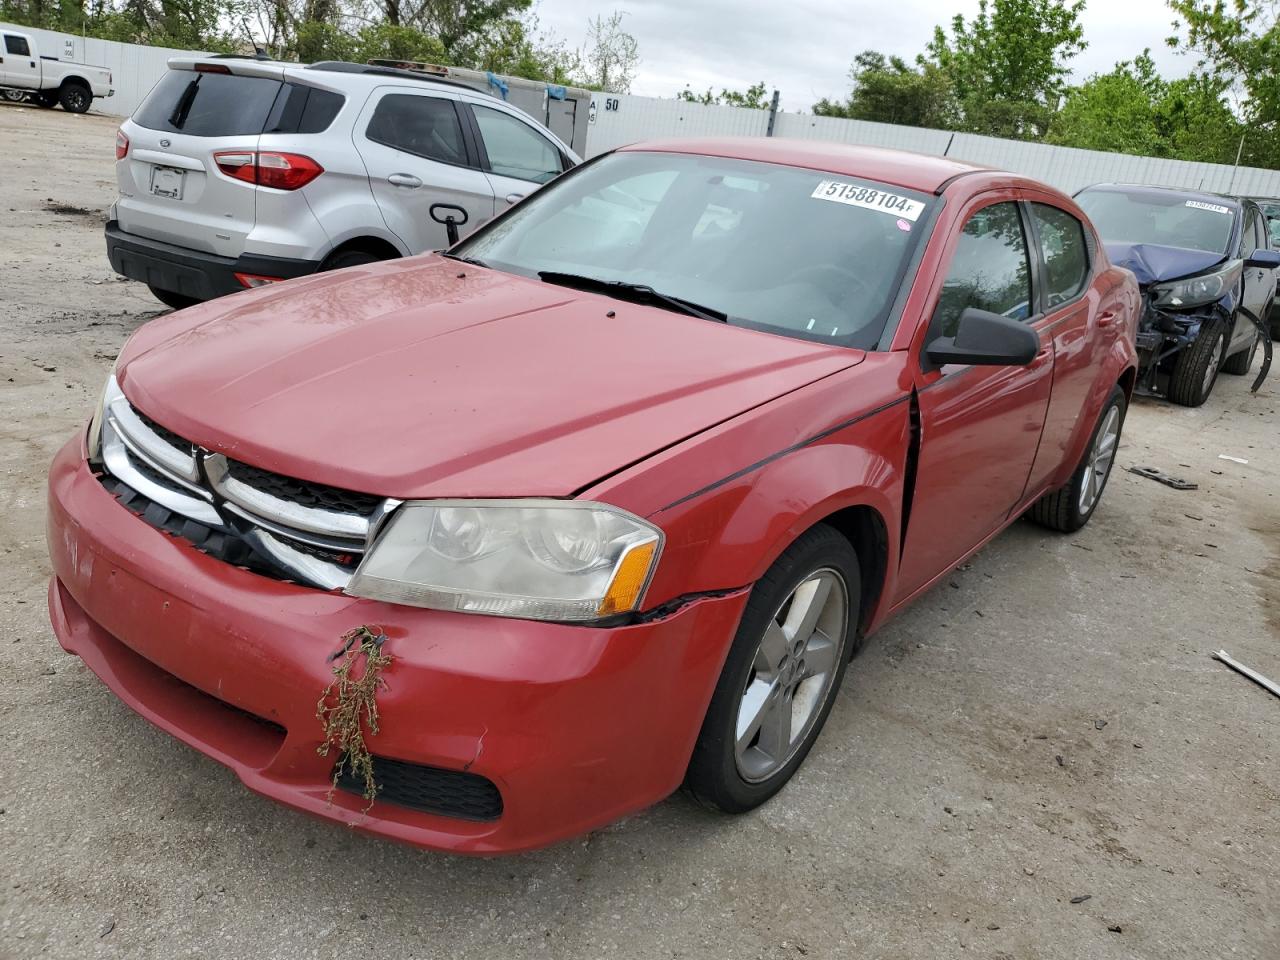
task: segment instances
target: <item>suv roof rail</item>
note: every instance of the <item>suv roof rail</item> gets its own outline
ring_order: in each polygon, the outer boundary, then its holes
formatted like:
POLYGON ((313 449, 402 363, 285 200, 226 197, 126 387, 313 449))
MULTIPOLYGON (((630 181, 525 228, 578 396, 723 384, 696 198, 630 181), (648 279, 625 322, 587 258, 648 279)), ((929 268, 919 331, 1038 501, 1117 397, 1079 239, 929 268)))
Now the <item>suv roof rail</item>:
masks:
POLYGON ((492 94, 463 82, 424 72, 392 67, 354 63, 345 61, 321 61, 307 65, 305 69, 333 72, 394 77, 455 87, 480 95, 493 97, 492 94))

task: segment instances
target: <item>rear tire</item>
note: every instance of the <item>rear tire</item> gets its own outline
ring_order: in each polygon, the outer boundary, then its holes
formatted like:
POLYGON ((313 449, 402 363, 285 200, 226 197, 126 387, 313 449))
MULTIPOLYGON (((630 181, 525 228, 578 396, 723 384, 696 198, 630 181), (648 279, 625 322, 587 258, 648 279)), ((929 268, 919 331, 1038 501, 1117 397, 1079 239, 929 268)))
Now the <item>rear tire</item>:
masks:
POLYGON ((370 252, 362 250, 349 250, 330 256, 321 266, 318 272, 325 272, 382 261, 384 258, 370 252))
POLYGON ((1171 401, 1189 407, 1198 407, 1208 399, 1216 382, 1227 344, 1227 329, 1223 323, 1215 320, 1203 322, 1196 340, 1193 344, 1178 355, 1169 383, 1168 396, 1171 401))
POLYGON ((58 94, 58 99, 63 109, 70 113, 81 114, 86 113, 90 108, 93 98, 90 90, 81 83, 67 82, 62 85, 58 94))
POLYGON ((160 288, 148 284, 148 288, 153 295, 164 304, 175 310, 183 309, 202 302, 198 299, 160 288))
POLYGON ((794 542, 753 587, 706 714, 686 775, 685 788, 702 804, 726 813, 743 813, 765 802, 785 785, 800 766, 824 726, 847 667, 859 619, 860 579, 858 555, 848 540, 833 528, 819 523, 794 542))
POLYGON ((1231 375, 1239 376, 1248 374, 1252 366, 1260 340, 1256 332, 1250 347, 1228 358, 1222 368, 1222 372, 1231 375))
POLYGON ((1083 458, 1068 484, 1036 501, 1027 513, 1028 518, 1046 528, 1065 533, 1075 532, 1086 524, 1099 503, 1113 467, 1120 440, 1127 404, 1124 391, 1117 385, 1103 407, 1083 458))

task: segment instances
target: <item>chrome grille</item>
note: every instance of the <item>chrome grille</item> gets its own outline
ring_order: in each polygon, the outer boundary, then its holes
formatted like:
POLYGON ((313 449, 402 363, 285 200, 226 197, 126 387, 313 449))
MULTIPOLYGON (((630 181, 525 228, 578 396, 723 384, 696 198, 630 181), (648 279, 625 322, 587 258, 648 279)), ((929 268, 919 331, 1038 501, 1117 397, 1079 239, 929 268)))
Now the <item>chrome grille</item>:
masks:
MULTIPOLYGON (((252 568, 268 568, 280 577, 328 590, 345 587, 381 523, 399 501, 285 477, 200 448, 131 407, 113 378, 108 385, 102 421, 102 459, 106 472, 161 511, 157 513, 131 496, 128 505, 146 517, 174 514, 196 522, 200 529, 242 542, 258 561, 252 568)), ((186 538, 202 549, 207 534, 186 538)), ((175 526, 168 520, 160 526, 173 532, 175 526)))

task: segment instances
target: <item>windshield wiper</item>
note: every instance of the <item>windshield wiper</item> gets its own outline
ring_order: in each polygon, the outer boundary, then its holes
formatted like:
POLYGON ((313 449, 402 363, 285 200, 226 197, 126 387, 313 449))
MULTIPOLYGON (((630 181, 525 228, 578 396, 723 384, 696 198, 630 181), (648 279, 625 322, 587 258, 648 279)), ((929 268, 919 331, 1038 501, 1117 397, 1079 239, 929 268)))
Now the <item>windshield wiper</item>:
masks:
POLYGON ((198 74, 186 87, 169 119, 170 124, 176 129, 180 130, 184 128, 198 90, 200 78, 198 74))
POLYGON ((446 251, 441 251, 440 256, 460 262, 485 268, 494 269, 489 263, 481 259, 458 254, 450 253, 446 251))
POLYGON ((703 306, 681 298, 662 293, 647 285, 616 280, 608 280, 582 275, 553 271, 540 271, 538 277, 545 282, 570 287, 607 293, 623 299, 629 299, 661 305, 673 311, 715 322, 727 323, 730 317, 723 311, 703 306))

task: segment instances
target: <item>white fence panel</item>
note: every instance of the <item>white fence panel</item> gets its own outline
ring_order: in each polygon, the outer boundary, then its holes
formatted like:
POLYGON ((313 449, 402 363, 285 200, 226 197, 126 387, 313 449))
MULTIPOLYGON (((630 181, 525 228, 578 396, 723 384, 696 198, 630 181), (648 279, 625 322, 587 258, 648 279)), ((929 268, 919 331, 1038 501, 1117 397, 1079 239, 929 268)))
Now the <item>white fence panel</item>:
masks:
POLYGON ((623 145, 645 139, 679 137, 725 136, 765 136, 767 129, 769 111, 746 108, 717 106, 629 95, 594 93, 592 97, 591 116, 587 139, 587 157, 594 156, 623 145))
POLYGON ((115 96, 94 100, 92 109, 96 112, 122 117, 131 115, 138 105, 164 73, 168 59, 175 56, 199 56, 198 52, 108 41, 0 22, 0 27, 33 35, 40 55, 103 67, 111 71, 115 96))
POLYGON ((775 125, 775 135, 781 137, 833 141, 851 144, 887 147, 929 154, 942 154, 952 136, 949 132, 879 123, 791 113, 779 113, 775 125))

